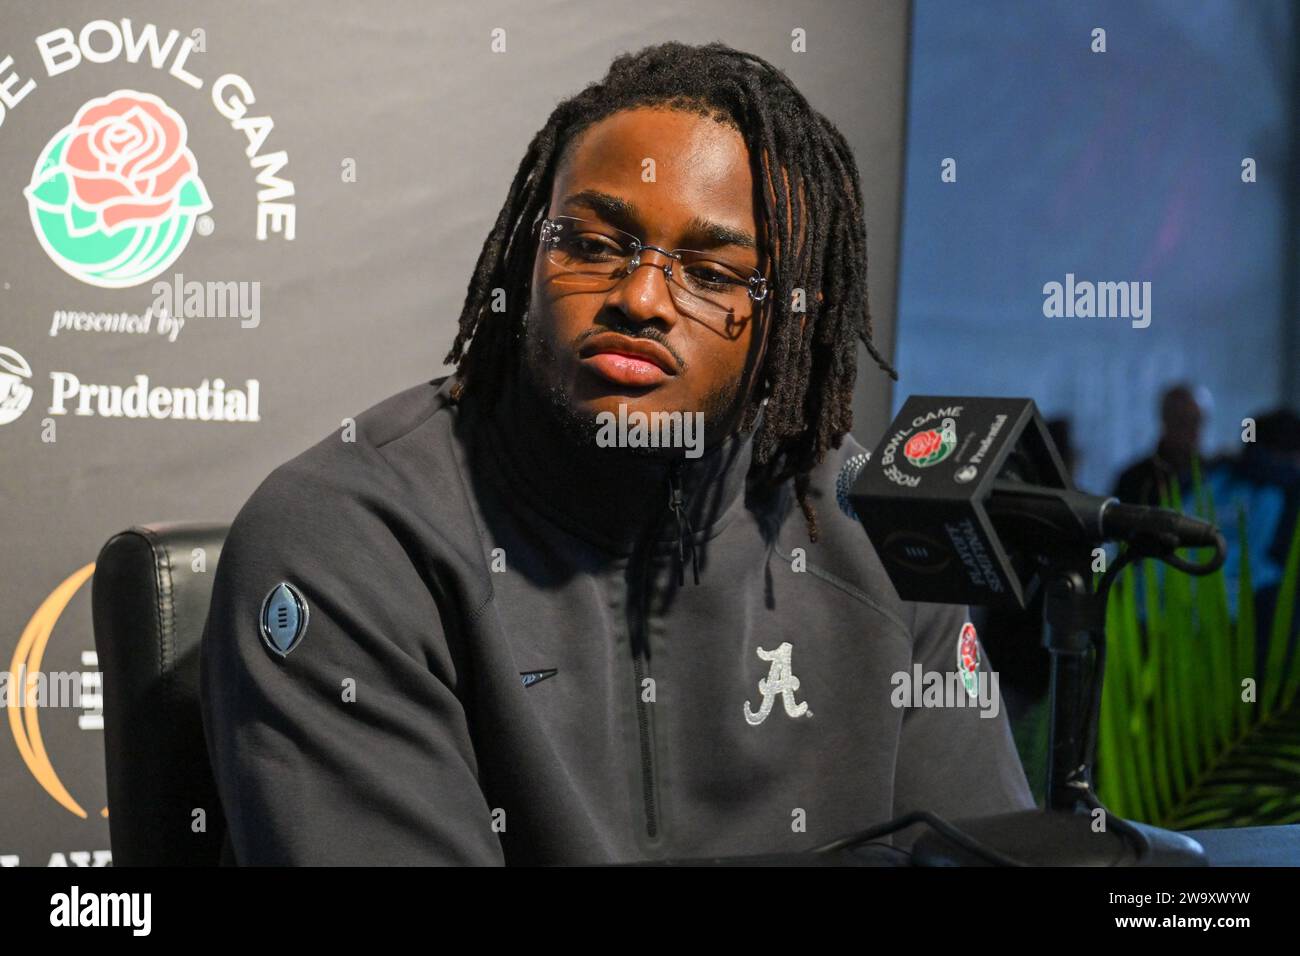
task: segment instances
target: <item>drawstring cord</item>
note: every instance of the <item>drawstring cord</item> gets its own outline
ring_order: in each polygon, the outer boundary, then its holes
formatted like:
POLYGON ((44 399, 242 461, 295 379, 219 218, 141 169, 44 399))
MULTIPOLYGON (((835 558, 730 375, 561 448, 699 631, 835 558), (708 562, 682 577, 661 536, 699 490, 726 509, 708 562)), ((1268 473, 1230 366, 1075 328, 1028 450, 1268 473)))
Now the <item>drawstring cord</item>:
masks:
POLYGON ((684 585, 685 548, 689 547, 694 581, 695 585, 699 585, 698 563, 692 527, 684 503, 680 474, 680 460, 674 460, 670 465, 669 482, 670 487, 669 506, 676 518, 678 553, 678 586, 684 585))

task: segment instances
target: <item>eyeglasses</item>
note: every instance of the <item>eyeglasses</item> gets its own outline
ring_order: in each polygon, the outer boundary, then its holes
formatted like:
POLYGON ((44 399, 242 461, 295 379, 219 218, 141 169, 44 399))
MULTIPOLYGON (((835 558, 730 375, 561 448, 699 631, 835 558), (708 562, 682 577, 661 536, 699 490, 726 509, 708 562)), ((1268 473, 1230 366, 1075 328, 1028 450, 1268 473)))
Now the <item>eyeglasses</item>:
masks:
POLYGON ((735 321, 747 319, 752 303, 763 303, 768 293, 766 278, 755 268, 729 263, 710 252, 681 249, 670 250, 648 245, 635 236, 595 220, 566 216, 558 216, 539 220, 539 247, 557 278, 562 276, 568 287, 585 291, 608 291, 642 264, 642 254, 650 249, 661 254, 667 261, 655 267, 663 270, 672 299, 681 314, 703 320, 726 320, 729 330, 735 321))

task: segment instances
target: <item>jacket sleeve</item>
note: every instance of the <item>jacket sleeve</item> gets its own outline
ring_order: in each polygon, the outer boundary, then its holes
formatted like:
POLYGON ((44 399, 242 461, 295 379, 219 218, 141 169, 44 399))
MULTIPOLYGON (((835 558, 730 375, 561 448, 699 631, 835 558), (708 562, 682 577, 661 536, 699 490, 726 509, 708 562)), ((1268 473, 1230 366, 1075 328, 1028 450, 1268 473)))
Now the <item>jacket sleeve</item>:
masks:
POLYGON ((233 523, 219 559, 201 651, 201 703, 209 753, 236 861, 242 865, 499 864, 505 861, 480 784, 466 716, 456 692, 457 675, 429 584, 375 507, 361 494, 337 490, 338 483, 282 466, 258 488, 233 523), (260 622, 264 599, 281 581, 295 586, 307 602, 307 624, 299 643, 282 659, 264 643, 260 622))
MULTIPOLYGON (((904 711, 895 780, 894 816, 917 810, 927 810, 948 821, 993 815, 1036 807, 1010 729, 1010 724, 995 684, 990 663, 981 646, 977 677, 977 697, 970 697, 963 684, 956 683, 964 706, 913 706, 904 711)), ((967 609, 963 606, 917 603, 913 631, 913 675, 919 663, 922 673, 937 672, 947 681, 948 675, 960 672, 959 649, 963 628, 970 621, 967 609)), ((895 836, 896 845, 907 848, 928 828, 917 824, 895 836)))

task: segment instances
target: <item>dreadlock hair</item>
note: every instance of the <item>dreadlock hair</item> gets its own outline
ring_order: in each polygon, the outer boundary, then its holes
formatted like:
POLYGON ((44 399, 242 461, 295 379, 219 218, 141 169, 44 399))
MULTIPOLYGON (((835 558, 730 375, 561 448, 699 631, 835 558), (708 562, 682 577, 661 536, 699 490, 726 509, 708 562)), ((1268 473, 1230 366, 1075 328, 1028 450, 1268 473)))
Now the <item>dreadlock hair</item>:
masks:
MULTIPOLYGON (((444 363, 457 364, 453 400, 482 383, 504 382, 528 302, 535 249, 530 228, 548 206, 555 173, 568 148, 586 128, 616 112, 639 107, 671 108, 696 113, 737 129, 746 142, 756 185, 761 183, 761 229, 769 239, 770 272, 766 356, 756 380, 770 383, 766 406, 755 440, 751 475, 776 485, 791 477, 813 543, 818 537, 816 510, 807 498, 811 471, 851 428, 858 341, 862 341, 877 365, 896 380, 898 375, 874 345, 866 282, 867 249, 861 190, 854 157, 842 134, 808 103, 783 72, 763 59, 716 42, 695 46, 673 41, 617 56, 603 79, 560 103, 531 141, 476 264, 453 343, 444 363), (498 315, 487 308, 495 289, 504 289, 507 303, 524 305, 498 315), (795 290, 803 290, 800 309, 796 310, 795 290)), ((740 424, 743 431, 752 427, 761 406, 751 401, 740 424)))

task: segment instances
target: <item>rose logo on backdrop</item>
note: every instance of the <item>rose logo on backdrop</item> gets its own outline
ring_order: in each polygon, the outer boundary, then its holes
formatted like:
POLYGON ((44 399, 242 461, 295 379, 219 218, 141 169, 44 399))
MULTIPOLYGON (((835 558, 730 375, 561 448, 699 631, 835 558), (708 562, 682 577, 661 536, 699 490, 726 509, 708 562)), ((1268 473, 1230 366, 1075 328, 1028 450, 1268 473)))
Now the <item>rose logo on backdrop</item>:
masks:
POLYGON ((124 88, 83 104, 72 123, 55 134, 37 159, 31 183, 24 188, 35 233, 50 258, 66 272, 85 283, 103 288, 124 288, 142 284, 167 269, 187 247, 198 216, 213 207, 199 176, 195 158, 187 145, 187 129, 183 118, 155 95, 124 88))

